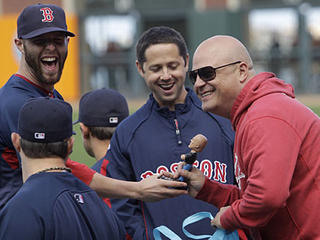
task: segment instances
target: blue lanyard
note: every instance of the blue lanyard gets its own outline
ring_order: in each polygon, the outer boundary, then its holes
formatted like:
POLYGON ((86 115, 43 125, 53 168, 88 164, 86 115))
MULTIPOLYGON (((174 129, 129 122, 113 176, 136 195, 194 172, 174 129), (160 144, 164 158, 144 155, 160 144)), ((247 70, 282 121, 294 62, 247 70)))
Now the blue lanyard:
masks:
MULTIPOLYGON (((213 235, 194 235, 188 232, 185 228, 185 227, 189 225, 205 218, 210 218, 212 221, 213 217, 210 212, 199 212, 197 213, 192 215, 186 218, 183 222, 182 229, 184 233, 188 238, 193 239, 198 239, 219 240, 239 240, 239 238, 238 234, 236 230, 232 232, 231 232, 221 229, 218 228, 213 235)), ((182 240, 179 236, 168 228, 168 227, 161 225, 153 230, 153 233, 155 240, 161 240, 161 234, 162 234, 171 240, 182 240)))

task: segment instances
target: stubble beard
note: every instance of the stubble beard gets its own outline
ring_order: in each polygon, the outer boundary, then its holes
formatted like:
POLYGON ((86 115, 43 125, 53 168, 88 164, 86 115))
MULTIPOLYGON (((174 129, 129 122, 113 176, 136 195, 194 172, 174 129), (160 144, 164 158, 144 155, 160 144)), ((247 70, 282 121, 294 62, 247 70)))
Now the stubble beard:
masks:
POLYGON ((25 60, 31 72, 32 76, 34 76, 37 81, 42 84, 46 85, 50 85, 52 86, 58 82, 59 82, 60 78, 61 78, 62 72, 64 65, 68 52, 66 52, 65 56, 62 60, 61 56, 59 56, 58 65, 59 63, 59 68, 58 73, 56 78, 46 78, 41 68, 41 63, 39 59, 31 53, 25 48, 24 50, 25 52, 25 60))

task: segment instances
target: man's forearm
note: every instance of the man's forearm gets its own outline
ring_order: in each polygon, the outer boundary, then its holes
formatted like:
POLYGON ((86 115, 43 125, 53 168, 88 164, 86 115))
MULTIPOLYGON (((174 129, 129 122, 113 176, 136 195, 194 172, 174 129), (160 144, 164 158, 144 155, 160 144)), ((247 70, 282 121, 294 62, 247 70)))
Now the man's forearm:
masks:
POLYGON ((105 198, 128 198, 139 199, 140 194, 139 183, 137 182, 119 180, 104 176, 98 173, 95 173, 92 180, 89 185, 91 188, 97 192, 100 197, 105 198))
POLYGON ((95 173, 91 182, 89 186, 93 189, 103 198, 129 198, 152 202, 185 194, 187 194, 187 190, 175 189, 186 187, 186 183, 174 181, 171 181, 160 179, 155 175, 147 178, 138 182, 129 181, 125 181, 111 178, 104 176, 98 173, 95 173))

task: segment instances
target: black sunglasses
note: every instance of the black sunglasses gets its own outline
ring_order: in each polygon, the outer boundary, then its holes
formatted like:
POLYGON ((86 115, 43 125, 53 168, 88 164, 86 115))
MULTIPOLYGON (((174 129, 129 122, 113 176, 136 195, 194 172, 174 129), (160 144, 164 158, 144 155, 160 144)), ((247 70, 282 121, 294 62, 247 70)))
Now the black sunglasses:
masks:
POLYGON ((194 85, 196 81, 197 77, 198 74, 200 78, 200 79, 206 82, 209 81, 213 80, 216 76, 216 70, 221 68, 229 66, 235 64, 241 63, 241 61, 238 61, 231 63, 220 66, 215 68, 211 66, 208 66, 204 67, 194 70, 188 72, 191 83, 194 85))

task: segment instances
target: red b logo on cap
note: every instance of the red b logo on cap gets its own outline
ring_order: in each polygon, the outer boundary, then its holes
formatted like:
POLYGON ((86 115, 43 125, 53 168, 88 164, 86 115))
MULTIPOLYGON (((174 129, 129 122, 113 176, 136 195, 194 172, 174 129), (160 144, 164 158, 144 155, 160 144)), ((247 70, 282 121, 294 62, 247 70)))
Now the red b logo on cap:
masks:
POLYGON ((52 22, 54 18, 53 13, 53 12, 50 8, 46 7, 47 8, 41 8, 40 11, 42 11, 42 14, 44 18, 43 17, 42 22, 52 22))

